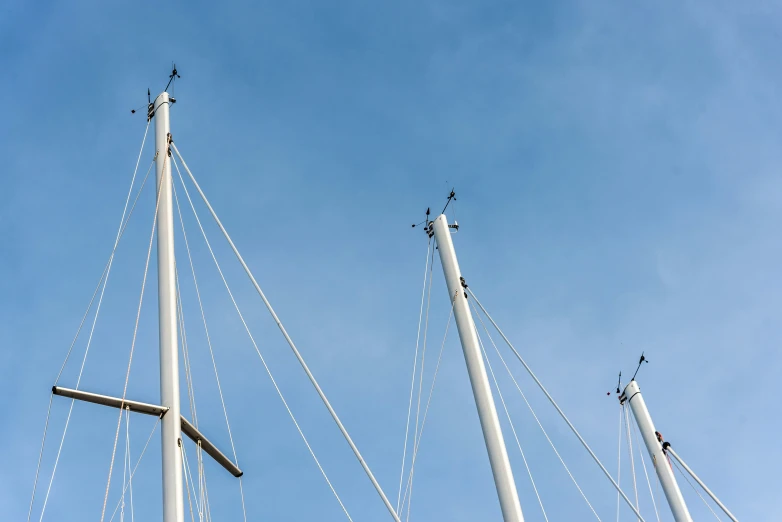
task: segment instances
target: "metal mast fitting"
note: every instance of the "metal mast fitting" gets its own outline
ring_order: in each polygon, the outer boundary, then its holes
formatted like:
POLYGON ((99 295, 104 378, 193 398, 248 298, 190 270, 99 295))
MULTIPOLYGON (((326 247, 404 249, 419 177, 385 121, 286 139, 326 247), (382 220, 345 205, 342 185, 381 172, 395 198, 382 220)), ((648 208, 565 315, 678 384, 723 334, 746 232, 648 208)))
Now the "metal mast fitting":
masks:
POLYGON ((436 239, 450 300, 453 302, 453 312, 462 346, 485 441, 503 516, 504 522, 523 522, 523 516, 514 479, 484 362, 480 348, 474 323, 467 299, 467 294, 462 285, 463 281, 451 237, 449 226, 445 215, 440 215, 429 226, 429 231, 436 239))
POLYGON ((170 139, 169 107, 170 103, 168 92, 162 92, 154 101, 154 111, 155 127, 157 196, 159 200, 157 224, 159 327, 160 359, 160 383, 161 405, 170 411, 161 420, 163 512, 163 522, 184 522, 181 438, 179 365, 178 360, 178 338, 175 273, 174 234, 171 164, 169 145, 170 139))
POLYGON ((664 452, 661 439, 655 429, 653 422, 640 391, 640 387, 635 380, 631 380, 619 397, 620 404, 629 403, 659 479, 672 513, 676 522, 692 522, 692 518, 688 510, 670 464, 664 452))

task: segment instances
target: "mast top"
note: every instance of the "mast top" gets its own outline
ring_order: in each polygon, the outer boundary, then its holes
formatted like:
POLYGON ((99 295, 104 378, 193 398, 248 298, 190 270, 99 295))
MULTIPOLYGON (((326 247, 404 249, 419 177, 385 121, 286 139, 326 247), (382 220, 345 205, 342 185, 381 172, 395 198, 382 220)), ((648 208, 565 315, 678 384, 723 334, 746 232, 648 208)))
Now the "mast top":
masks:
MULTIPOLYGON (((147 118, 149 122, 153 118, 158 107, 164 103, 169 103, 169 105, 176 103, 176 99, 171 95, 169 94, 168 90, 175 82, 175 80, 181 78, 176 67, 175 63, 172 62, 172 70, 169 76, 168 82, 162 92, 153 100, 151 98, 151 93, 149 87, 147 91, 148 100, 147 111, 147 118), (162 98, 160 97, 164 97, 164 101, 157 102, 162 98)), ((130 112, 135 113, 135 109, 130 112)))
POLYGON ((170 95, 167 91, 163 91, 153 100, 149 102, 148 107, 148 120, 150 120, 154 117, 156 112, 162 105, 167 104, 170 106, 176 103, 176 99, 170 95))
MULTIPOLYGON (((432 227, 435 220, 430 220, 431 212, 431 207, 428 207, 425 213, 425 220, 419 223, 412 225, 412 228, 423 225, 425 233, 430 237, 432 237, 433 233, 432 227)), ((452 188, 442 211, 438 217, 443 216, 451 201, 456 201, 456 194, 452 188)), ((448 228, 458 231, 459 225, 454 218, 454 223, 448 225, 448 228)))
POLYGON ((172 62, 172 71, 170 75, 169 74, 169 79, 168 83, 164 89, 164 92, 167 92, 170 85, 171 86, 173 82, 174 84, 175 79, 178 79, 182 77, 178 74, 175 63, 172 62))

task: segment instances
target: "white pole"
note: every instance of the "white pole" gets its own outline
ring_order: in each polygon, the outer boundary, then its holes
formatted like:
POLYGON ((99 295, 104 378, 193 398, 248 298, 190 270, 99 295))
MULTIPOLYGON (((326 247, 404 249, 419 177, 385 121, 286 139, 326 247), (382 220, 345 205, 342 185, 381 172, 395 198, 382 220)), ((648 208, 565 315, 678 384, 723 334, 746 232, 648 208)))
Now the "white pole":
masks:
POLYGON ((178 360, 178 340, 176 306, 174 236, 171 164, 169 153, 170 126, 169 121, 169 94, 163 91, 154 101, 154 110, 156 141, 156 169, 159 200, 157 225, 160 366, 161 405, 169 409, 161 420, 163 508, 163 522, 184 522, 181 443, 179 367, 178 360))
POLYGON ((676 522, 693 522, 688 510, 676 480, 671 466, 663 450, 661 443, 658 439, 654 425, 636 381, 632 380, 626 387, 620 397, 620 402, 628 401, 632 410, 645 444, 650 455, 672 513, 676 522))
POLYGON ((727 508, 701 480, 691 469, 678 455, 673 449, 670 444, 666 442, 665 447, 666 451, 676 459, 679 463, 702 488, 733 522, 738 522, 737 518, 730 512, 727 508))
POLYGON ((440 215, 429 227, 435 236, 450 298, 453 302, 453 311, 465 358, 493 474, 503 516, 504 522, 524 522, 512 471, 484 363, 478 342, 475 326, 467 300, 467 294, 462 285, 461 274, 452 241, 446 215, 440 215))

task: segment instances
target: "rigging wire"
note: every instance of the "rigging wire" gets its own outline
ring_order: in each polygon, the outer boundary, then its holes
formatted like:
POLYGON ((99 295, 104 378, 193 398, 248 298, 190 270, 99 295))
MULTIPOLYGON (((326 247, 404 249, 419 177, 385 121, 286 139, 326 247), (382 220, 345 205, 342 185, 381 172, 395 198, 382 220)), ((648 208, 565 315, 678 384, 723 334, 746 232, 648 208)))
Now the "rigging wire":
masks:
MULTIPOLYGON (((187 253, 197 299, 198 302, 210 356, 214 371, 216 381, 221 404, 223 411, 235 464, 239 465, 237 454, 228 417, 227 411, 217 367, 210 335, 206 320, 205 313, 189 244, 185 228, 175 184, 172 184, 174 197, 187 253)), ((243 477, 239 477, 239 484, 241 501, 243 516, 243 521, 247 520, 242 478, 243 477)), ((180 181, 184 183, 178 168, 175 162, 180 181)))
POLYGON ((187 491, 189 507, 191 514, 191 521, 194 521, 191 494, 191 487, 193 495, 196 499, 196 508, 199 517, 199 521, 202 521, 202 515, 198 501, 198 495, 196 494, 194 482, 184 446, 180 441, 180 451, 182 455, 184 472, 185 488, 187 491))
MULTIPOLYGON (((181 335, 185 370, 188 389, 188 394, 190 402, 191 411, 196 427, 198 427, 197 422, 197 415, 195 407, 195 402, 194 389, 192 381, 192 376, 190 372, 189 350, 187 346, 184 318, 181 302, 181 296, 178 277, 178 271, 175 271, 177 284, 177 298, 178 310, 180 321, 180 333, 181 335)), ((199 499, 203 499, 203 494, 199 480, 199 494, 196 498, 199 503, 198 508, 199 516, 199 520, 203 519, 202 515, 203 511, 199 499)), ((200 454, 197 449, 197 457, 200 470, 200 454)), ((184 446, 181 442, 179 446, 184 446)))
POLYGON ((201 492, 201 508, 204 513, 204 520, 208 521, 212 518, 209 512, 209 503, 207 502, 206 485, 206 474, 204 470, 204 456, 203 449, 199 443, 196 449, 196 455, 198 458, 198 486, 201 492))
POLYGON ((427 279, 429 272, 429 258, 432 242, 431 237, 427 244, 427 249, 424 274, 424 280, 421 295, 421 300, 416 340, 410 390, 407 416, 401 469, 400 474, 398 496, 396 510, 399 513, 402 491, 403 479, 406 465, 407 447, 408 443, 411 414, 417 367, 420 337, 425 297, 427 279))
POLYGON ((187 467, 184 463, 185 463, 185 457, 183 449, 180 444, 180 451, 182 454, 184 471, 183 474, 185 482, 185 489, 187 493, 188 505, 191 518, 191 522, 195 522, 193 510, 192 500, 188 478, 189 472, 187 467))
MULTIPOLYGON (((160 421, 162 416, 158 417, 148 437, 140 455, 136 463, 130 476, 131 481, 146 451, 150 441, 155 432, 160 421)), ((117 511, 119 509, 120 503, 118 502, 108 522, 112 522, 117 511)), ((123 489, 123 495, 125 492, 123 489)))
POLYGON ((204 487, 204 499, 206 518, 208 522, 212 522, 213 519, 211 513, 211 508, 210 504, 207 484, 207 480, 205 468, 202 471, 204 487))
POLYGON ((514 425, 511 418, 509 411, 487 353, 476 325, 475 330, 484 359, 491 375, 493 381, 513 434, 522 458, 524 464, 542 512, 544 519, 548 522, 548 518, 543 503, 536 485, 530 468, 522 447, 514 425))
MULTIPOLYGON (((54 394, 50 392, 45 423, 40 450, 36 470, 32 495, 28 512, 27 522, 30 522, 39 475, 46 438, 50 418, 51 410, 54 394)), ((82 325, 86 317, 89 309, 89 307, 82 321, 82 325)), ((90 301, 90 306, 91 308, 92 301, 90 301)), ((80 324, 79 330, 80 332, 81 326, 80 324)))
MULTIPOLYGON (((652 502, 656 517, 658 522, 661 522, 659 512, 657 507, 654 493, 645 463, 645 457, 642 445, 637 443, 638 450, 642 464, 643 471, 646 478, 649 489, 652 502)), ((640 431, 636 422, 634 432, 639 440, 642 438, 640 431)))
POLYGON ((599 522, 601 519, 583 491, 543 426, 538 417, 502 355, 492 337, 481 315, 472 303, 470 303, 474 311, 485 331, 496 352, 504 366, 507 372, 531 413, 536 422, 572 481, 594 515, 599 522))
MULTIPOLYGON (((419 426, 421 403, 421 399, 423 391, 423 380, 425 368, 425 359, 428 342, 428 337, 429 317, 431 302, 431 292, 433 280, 432 274, 434 263, 434 256, 436 248, 436 241, 434 243, 435 248, 431 248, 431 258, 429 264, 429 278, 427 296, 427 303, 424 324, 423 344, 421 358, 421 362, 419 376, 417 403, 414 436, 414 444, 417 444, 419 433, 419 426)), ((410 497, 407 506, 407 519, 409 520, 410 515, 413 481, 412 473, 411 475, 409 497, 410 497)))
POLYGON ((331 416, 379 495, 395 522, 401 522, 398 515, 363 457, 336 413, 293 341, 287 332, 263 291, 221 222, 174 143, 172 142, 171 147, 182 162, 183 166, 208 209, 253 285, 287 342, 331 416))
POLYGON ((196 460, 198 475, 199 501, 201 513, 205 513, 205 506, 204 485, 203 462, 203 455, 201 449, 201 444, 199 443, 196 448, 196 460))
MULTIPOLYGON (((196 428, 198 427, 197 413, 196 411, 194 390, 191 371, 189 354, 182 302, 178 268, 175 267, 177 317, 179 324, 179 335, 182 348, 183 358, 190 411, 196 428)), ((185 488, 187 491, 189 508, 191 512, 191 520, 193 519, 192 504, 188 482, 189 467, 183 474, 185 478, 185 488)), ((183 459, 183 467, 186 457, 183 442, 180 438, 178 445, 180 446, 183 459)), ((203 520, 202 511, 199 504, 198 509, 199 517, 199 521, 203 520)), ((192 491, 198 502, 200 497, 195 495, 195 489, 192 491)), ((194 484, 191 474, 190 481, 194 484)), ((201 491, 199 481, 199 492, 201 491)))
POLYGON ((131 522, 134 520, 132 494, 132 486, 127 479, 128 469, 130 465, 130 441, 129 428, 130 410, 129 406, 125 406, 125 440, 123 460, 123 492, 120 498, 121 503, 120 522, 124 522, 125 518, 125 491, 129 489, 130 501, 130 508, 131 522))
POLYGON ((176 302, 177 320, 179 324, 178 333, 183 359, 183 366, 185 371, 186 383, 186 387, 191 417, 196 428, 198 428, 198 422, 195 401, 194 387, 192 378, 191 367, 185 324, 184 313, 182 304, 181 291, 178 268, 175 266, 174 272, 175 274, 176 302))
POLYGON ((678 463, 701 488, 724 513, 731 521, 738 522, 737 518, 729 510, 703 482, 677 453, 671 446, 669 442, 668 444, 663 444, 667 447, 666 451, 668 458, 673 457, 678 463))
MULTIPOLYGON (((58 383, 91 309, 99 288, 102 286, 87 344, 77 380, 76 390, 80 383, 103 298, 116 251, 120 240, 123 235, 151 169, 152 162, 132 206, 128 213, 128 204, 131 197, 137 174, 140 160, 144 147, 149 127, 148 121, 131 181, 115 241, 108 261, 105 267, 80 323, 76 333, 70 345, 65 358, 55 380, 54 387, 58 383)), ((42 508, 39 522, 43 520, 45 511, 70 420, 75 400, 72 398, 58 450, 42 508)), ((50 399, 36 472, 27 521, 29 522, 31 517, 48 427, 51 410, 52 395, 50 399)))
MULTIPOLYGON (((126 486, 127 462, 127 449, 128 445, 127 434, 128 433, 127 426, 127 414, 126 416, 126 438, 124 446, 125 453, 123 455, 123 485, 122 489, 125 490, 126 486)), ((123 493, 120 498, 121 502, 120 518, 120 522, 124 522, 125 506, 125 494, 123 493)))
MULTIPOLYGON (((105 267, 74 337, 55 381, 55 387, 62 374, 94 301, 100 288, 100 295, 81 366, 76 385, 76 389, 78 389, 100 310, 105 289, 108 282, 108 278, 118 244, 124 232, 148 177, 153 161, 149 168, 127 217, 123 216, 124 223, 122 225, 109 259, 105 267)), ((41 514, 42 520, 48 500, 49 493, 51 488, 71 416, 75 399, 72 399, 54 465, 41 514)), ((28 514, 28 522, 31 515, 33 504, 49 421, 53 394, 51 394, 47 413, 46 420, 34 485, 33 495, 31 499, 30 510, 28 514)), ((132 191, 132 183, 130 189, 132 191)))
POLYGON ((636 505, 636 509, 640 511, 639 504, 639 500, 634 461, 633 446, 633 440, 630 426, 629 413, 625 415, 626 432, 628 447, 628 451, 630 459, 630 466, 632 478, 633 488, 635 496, 636 505))
MULTIPOLYGON (((617 483, 621 484, 621 453, 622 440, 624 421, 623 421, 625 410, 624 405, 620 404, 619 413, 618 447, 617 470, 617 483)), ((616 518, 617 522, 619 522, 620 510, 620 495, 617 490, 617 501, 616 518)))
POLYGON ((211 511, 211 507, 209 502, 208 489, 206 486, 206 475, 204 471, 203 477, 204 483, 204 487, 205 503, 207 520, 210 522, 214 519, 212 519, 211 511))
POLYGON ((198 492, 196 492, 196 482, 193 478, 192 469, 187 458, 187 454, 184 448, 184 444, 180 444, 181 451, 183 459, 184 474, 191 517, 194 522, 191 494, 192 489, 192 496, 196 501, 196 510, 198 514, 200 522, 204 522, 211 519, 208 506, 208 499, 203 464, 202 447, 199 440, 196 450, 196 461, 198 481, 198 492))
POLYGON ((690 480, 686 473, 684 473, 675 459, 671 459, 667 459, 674 464, 677 470, 699 497, 713 515, 717 521, 721 521, 721 519, 698 490, 690 480))
MULTIPOLYGON (((137 174, 140 159, 146 139, 149 126, 149 121, 146 128, 137 160, 134 170, 127 196, 115 242, 106 265, 93 293, 86 311, 78 327, 77 332, 72 341, 68 351, 55 380, 55 385, 58 383, 67 363, 87 317, 92 304, 104 279, 108 277, 107 273, 110 272, 116 250, 135 208, 155 160, 152 160, 141 185, 137 193, 129 212, 128 211, 128 205, 137 174)), ((103 284, 104 289, 105 291, 105 284, 103 284)))
POLYGON ((598 465, 605 475, 642 522, 645 522, 642 516, 616 482, 602 463, 559 406, 518 352, 507 337, 500 328, 475 295, 473 291, 468 286, 467 290, 500 335, 529 374, 563 419, 593 459, 598 465))
MULTIPOLYGON (((130 442, 129 425, 130 414, 129 407, 126 407, 126 457, 128 473, 131 463, 131 453, 130 455, 131 446, 130 442)), ((133 494, 132 479, 129 475, 127 484, 128 484, 129 493, 131 518, 131 522, 134 522, 134 515, 133 494)), ((123 492, 125 488, 124 483, 124 477, 123 480, 123 492)), ((125 474, 123 470, 123 478, 125 474)))
MULTIPOLYGON (((125 378, 122 397, 123 405, 125 400, 129 381, 129 377, 134 353, 140 319, 141 311, 146 287, 149 265, 157 221, 160 199, 162 192, 161 187, 162 183, 166 176, 166 167, 168 163, 164 160, 169 156, 165 154, 159 183, 156 190, 157 194, 155 209, 142 282, 140 295, 135 322, 129 357, 125 378)), ((118 420, 108 477, 101 515, 100 522, 104 521, 106 508, 112 475, 121 420, 121 410, 118 420)), ((169 168, 169 176, 171 176, 170 167, 169 168)))
MULTIPOLYGON (((78 328, 67 354, 55 381, 56 386, 68 360, 91 308, 99 289, 101 289, 100 296, 91 328, 85 352, 77 380, 76 389, 78 389, 88 354, 106 286, 108 282, 108 277, 119 240, 122 236, 131 216, 147 178, 145 177, 127 217, 123 216, 124 222, 121 226, 120 232, 100 279, 93 293, 92 297, 78 328)), ((41 514, 41 521, 43 517, 61 453, 72 412, 75 399, 72 399, 66 419, 65 425, 50 479, 41 514)), ((28 522, 31 515, 33 504, 49 421, 53 394, 51 394, 49 404, 36 473, 28 518, 28 522)), ((149 175, 153 162, 147 172, 147 176, 149 175)))
POLYGON ((174 160, 174 164, 183 186, 186 195, 205 242, 231 300, 250 339, 276 391, 307 448, 320 471, 348 519, 352 521, 351 517, 315 454, 288 404, 254 338, 235 299, 212 248, 183 179, 177 164, 174 160))
POLYGON ((452 305, 438 357, 424 413, 423 418, 417 439, 414 443, 413 453, 411 461, 411 467, 405 489, 404 495, 400 509, 404 509, 406 498, 408 502, 408 519, 410 510, 409 505, 412 495, 412 487, 413 477, 419 449, 431 402, 444 348, 453 314, 453 300, 452 305), (408 492, 411 497, 408 499, 408 492))
POLYGON ((205 518, 207 522, 211 522, 212 520, 211 509, 209 501, 208 490, 206 483, 206 475, 205 470, 202 471, 204 486, 204 496, 205 514, 205 518))

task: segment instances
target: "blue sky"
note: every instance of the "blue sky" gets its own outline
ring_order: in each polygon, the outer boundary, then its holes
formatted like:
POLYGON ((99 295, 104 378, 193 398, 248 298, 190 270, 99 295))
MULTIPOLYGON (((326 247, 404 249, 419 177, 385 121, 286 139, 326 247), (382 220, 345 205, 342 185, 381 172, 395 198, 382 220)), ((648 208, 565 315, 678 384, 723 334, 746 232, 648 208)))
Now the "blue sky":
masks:
MULTIPOLYGON (((426 238, 411 227, 426 207, 439 208, 452 185, 458 193, 456 247, 467 280, 611 470, 616 467, 617 402, 608 396, 619 370, 630 373, 642 350, 650 359, 638 378, 658 427, 742 521, 782 519, 778 474, 781 463, 775 382, 782 369, 778 226, 782 216, 778 50, 782 12, 774 2, 737 3, 721 1, 641 4, 571 1, 540 4, 513 2, 262 2, 108 5, 100 3, 7 3, 0 7, 0 61, 3 65, 0 198, 0 313, 0 375, 5 399, 0 407, 0 510, 8 520, 25 520, 50 388, 111 247, 145 124, 137 109, 164 87, 172 59, 181 73, 171 117, 176 142, 389 496, 396 498, 426 238)), ((290 422, 227 299, 191 218, 186 218, 244 478, 249 517, 254 520, 345 520, 290 422)), ((413 520, 499 520, 499 511, 460 348, 452 334, 447 342, 416 474, 413 520)), ((262 350, 354 520, 390 520, 250 285, 211 225, 208 231, 262 350)), ((152 191, 146 191, 120 246, 81 387, 120 396, 154 207, 152 191)), ((76 404, 44 519, 53 520, 99 519, 116 423, 115 412, 89 404, 76 404)), ((551 520, 590 520, 590 514, 505 378, 503 388, 551 520)), ((526 377, 513 366, 546 426, 604 521, 615 516, 615 494, 526 377)), ((201 427, 222 448, 229 444, 191 285, 183 288, 201 427)), ((155 276, 144 306, 128 396, 150 403, 158 399, 155 276)), ((136 516, 160 519, 159 443, 155 436, 134 483, 136 516)), ((222 520, 240 520, 236 480, 207 462, 212 510, 222 520)), ((55 397, 42 474, 45 489, 69 402, 55 397)), ((444 284, 435 266, 430 345, 437 349, 448 313, 444 284)), ((543 520, 516 449, 507 442, 527 520, 543 520)), ((137 455, 155 421, 131 418, 132 452, 137 455)), ((73 386, 85 344, 82 338, 60 384, 73 386)), ((712 517, 685 483, 681 484, 696 520, 712 517)), ((140 164, 145 171, 154 153, 148 145, 140 164)), ((648 497, 641 496, 642 512, 652 519, 648 497)), ((117 499, 115 474, 109 505, 117 499)))

